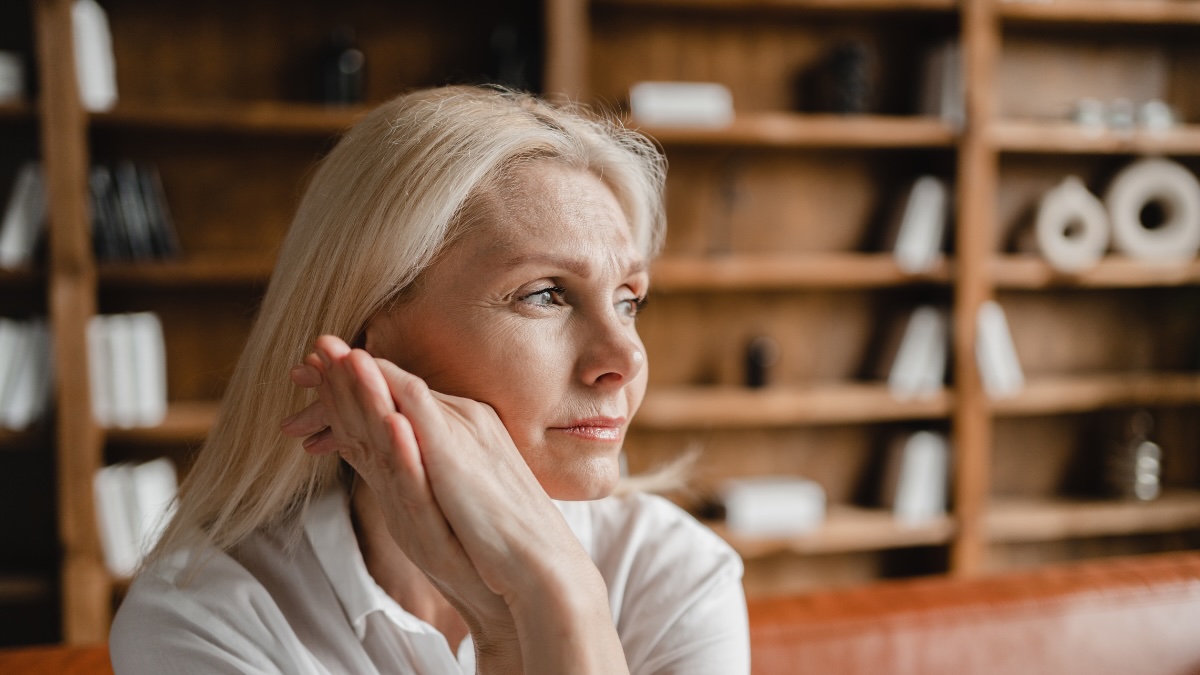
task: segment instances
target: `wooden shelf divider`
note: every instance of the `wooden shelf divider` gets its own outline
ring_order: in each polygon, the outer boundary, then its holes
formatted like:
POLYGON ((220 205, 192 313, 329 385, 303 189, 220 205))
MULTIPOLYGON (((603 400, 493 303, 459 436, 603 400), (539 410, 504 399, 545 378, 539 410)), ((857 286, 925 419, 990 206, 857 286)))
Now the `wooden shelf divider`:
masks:
POLYGON ((285 135, 337 135, 353 125, 368 109, 361 106, 339 107, 305 103, 227 101, 223 102, 198 102, 194 104, 165 103, 159 104, 140 102, 121 103, 113 111, 90 114, 91 126, 102 129, 152 129, 174 131, 189 131, 285 135))
POLYGON ((1106 408, 1132 406, 1169 406, 1200 405, 1200 373, 1118 373, 1111 374, 1041 377, 1027 381, 1024 391, 1014 397, 990 402, 992 410, 996 416, 1024 416, 1087 412, 1106 408))
POLYGON ((1156 500, 1148 502, 1105 500, 1078 501, 1063 499, 1050 500, 994 499, 986 517, 989 540, 994 543, 1034 542, 1086 537, 1109 536, 1200 529, 1200 490, 1167 490, 1156 500))
POLYGON ((98 267, 98 279, 102 287, 146 286, 179 287, 267 284, 273 267, 270 261, 248 258, 242 259, 236 258, 226 259, 210 259, 124 263, 105 263, 98 267))
POLYGON ((1052 288, 1131 288, 1200 285, 1200 259, 1179 263, 1152 263, 1122 256, 1108 256, 1093 269, 1077 274, 1066 274, 1058 272, 1042 258, 1034 255, 1008 255, 992 258, 990 265, 992 279, 998 288, 1005 289, 1036 290, 1052 288))
POLYGON ((774 112, 739 114, 729 126, 716 128, 694 127, 661 127, 641 126, 634 122, 628 123, 665 146, 707 146, 785 148, 952 148, 956 142, 957 132, 937 117, 847 116, 774 112))
POLYGON ((951 412, 953 396, 948 390, 926 399, 903 401, 894 398, 885 384, 841 383, 806 387, 778 387, 756 390, 731 386, 687 387, 651 389, 633 423, 637 428, 665 430, 671 429, 708 428, 736 429, 826 424, 842 424, 946 418, 951 412))
POLYGON ((1157 131, 1135 130, 1125 133, 1103 130, 1091 130, 1069 121, 1003 120, 990 125, 989 141, 1000 151, 1057 154, 1149 154, 1200 155, 1200 125, 1182 125, 1169 130, 1157 131))
POLYGON ((921 283, 934 284, 948 284, 951 279, 951 265, 944 260, 928 273, 911 275, 901 270, 890 253, 864 254, 831 253, 806 255, 737 255, 702 258, 663 257, 653 264, 651 276, 655 291, 790 290, 805 288, 874 288, 903 286, 921 283))
POLYGON ((213 401, 178 401, 170 403, 166 418, 161 425, 154 427, 123 429, 109 429, 105 432, 108 440, 115 443, 140 445, 159 444, 175 445, 186 444, 199 444, 204 439, 215 420, 219 402, 213 401))
POLYGON ((1200 24, 1200 3, 1176 0, 1002 0, 997 3, 1000 18, 1011 21, 1038 22, 1135 24, 1200 24))
POLYGON ((918 11, 949 12, 959 9, 959 0, 593 0, 593 4, 603 7, 657 8, 687 10, 754 11, 790 11, 885 12, 890 11, 918 11))
POLYGON ((826 522, 819 528, 809 534, 784 537, 750 537, 733 534, 721 523, 706 523, 744 558, 751 559, 781 553, 820 554, 880 550, 918 546, 944 545, 954 536, 955 524, 951 517, 942 517, 917 525, 910 525, 897 521, 889 510, 867 509, 843 505, 833 505, 828 510, 826 522))

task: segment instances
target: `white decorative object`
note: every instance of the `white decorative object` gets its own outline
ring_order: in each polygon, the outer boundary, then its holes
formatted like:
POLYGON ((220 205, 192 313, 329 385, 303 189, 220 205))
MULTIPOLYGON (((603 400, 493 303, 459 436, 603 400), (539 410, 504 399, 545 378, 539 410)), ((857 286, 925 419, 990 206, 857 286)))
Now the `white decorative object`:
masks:
POLYGON ((731 533, 748 536, 787 536, 808 533, 824 523, 826 495, 822 487, 814 481, 797 477, 768 476, 726 480, 719 490, 726 510, 726 525, 731 533))
POLYGON ((630 93, 631 113, 635 122, 649 126, 718 127, 728 126, 735 119, 732 95, 729 89, 722 84, 698 82, 639 82, 631 87, 630 93))
POLYGON ((94 112, 102 112, 112 109, 117 101, 117 91, 115 61, 112 45, 112 38, 106 13, 95 0, 76 0, 72 8, 72 22, 75 63, 80 99, 85 109, 94 112))
POLYGON ((1068 176, 1056 187, 1045 194, 1040 202, 1035 223, 1036 240, 1040 252, 1057 271, 1068 273, 1078 273, 1094 267, 1102 258, 1109 245, 1109 230, 1108 213, 1101 201, 1087 189, 1081 179, 1075 176, 1068 176))
POLYGON ((89 371, 93 415, 100 426, 123 428, 157 426, 164 420, 167 408, 166 365, 163 331, 160 320, 153 313, 136 313, 92 317, 87 328, 89 371))
POLYGON ((894 252, 898 266, 907 273, 914 274, 930 271, 942 257, 942 247, 949 204, 949 194, 944 182, 933 176, 920 176, 913 184, 908 194, 900 226, 897 233, 894 252))
POLYGON ((943 312, 932 306, 917 307, 911 315, 888 377, 889 390, 895 398, 902 400, 932 397, 943 390, 946 365, 948 357, 948 322, 943 312))
POLYGON ((25 85, 24 60, 18 52, 0 51, 0 103, 14 103, 21 102, 25 97, 25 85))
POLYGON ((0 224, 0 268, 12 268, 30 264, 35 250, 45 217, 46 207, 43 178, 40 164, 36 162, 27 162, 19 169, 0 224))
POLYGON ((1124 169, 1114 178, 1105 196, 1112 226, 1113 243, 1117 249, 1131 256, 1153 261, 1178 262, 1191 260, 1200 248, 1200 183, 1190 171, 1178 163, 1162 158, 1141 159, 1124 169), (1142 221, 1143 210, 1153 203, 1162 208, 1165 222, 1151 228, 1142 221))
POLYGON ((1018 393, 1024 388, 1024 378, 1006 318, 1002 309, 995 301, 986 301, 980 306, 977 318, 976 356, 984 388, 990 397, 994 399, 1009 397, 1018 393))
POLYGON ((912 434, 896 438, 890 448, 885 474, 883 502, 891 508, 897 520, 903 524, 918 525, 943 516, 946 512, 950 457, 948 444, 944 435, 930 431, 920 431, 912 434))

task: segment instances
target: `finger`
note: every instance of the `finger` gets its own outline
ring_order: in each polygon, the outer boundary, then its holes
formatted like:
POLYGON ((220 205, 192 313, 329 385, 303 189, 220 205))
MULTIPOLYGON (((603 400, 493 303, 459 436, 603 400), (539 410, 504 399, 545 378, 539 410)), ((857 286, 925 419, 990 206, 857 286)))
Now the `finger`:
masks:
POLYGON ((289 437, 300 438, 314 434, 330 426, 327 412, 323 403, 318 400, 296 413, 283 420, 281 424, 281 431, 289 437))
POLYGON ((321 335, 316 341, 314 347, 314 351, 327 369, 335 362, 349 354, 351 350, 349 346, 342 340, 336 336, 328 335, 321 335))
POLYGON ((318 386, 323 382, 323 377, 320 370, 312 366, 305 364, 301 364, 293 367, 289 372, 289 377, 292 382, 298 386, 306 388, 313 388, 318 386))
POLYGON ((435 435, 442 412, 424 380, 404 370, 387 360, 375 359, 391 395, 395 400, 397 407, 411 421, 417 440, 435 435))
POLYGON ((338 442, 331 429, 327 428, 310 436, 304 440, 302 444, 305 451, 310 454, 319 455, 328 454, 341 451, 342 446, 338 442))

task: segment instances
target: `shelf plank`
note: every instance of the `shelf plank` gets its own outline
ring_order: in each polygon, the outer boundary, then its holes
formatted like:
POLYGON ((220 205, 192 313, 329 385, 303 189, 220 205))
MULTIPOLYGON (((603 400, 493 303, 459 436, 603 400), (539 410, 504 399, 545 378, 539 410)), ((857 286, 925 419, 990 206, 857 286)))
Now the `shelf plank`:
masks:
POLYGON ((26 286, 43 283, 46 277, 44 269, 34 267, 24 266, 15 268, 0 268, 0 287, 13 287, 26 286))
POLYGON ((955 146, 957 133, 937 117, 851 116, 765 112, 741 114, 728 126, 717 128, 691 127, 661 127, 641 126, 631 120, 630 125, 666 146, 763 147, 786 148, 947 148, 955 146))
POLYGON ((1120 373, 1114 374, 1044 377, 1029 380, 1022 392, 1014 397, 990 402, 991 408, 996 416, 1025 416, 1088 412, 1105 408, 1133 406, 1175 406, 1200 405, 1200 373, 1120 373))
POLYGON ((188 260, 127 263, 106 263, 97 268, 100 285, 114 287, 141 286, 182 287, 236 285, 265 285, 272 271, 273 262, 264 260, 231 258, 227 259, 194 259, 188 260))
POLYGON ((687 259, 682 257, 658 259, 652 268, 651 276, 655 290, 664 291, 779 290, 803 288, 878 288, 910 285, 920 283, 947 284, 951 281, 950 263, 943 261, 927 274, 911 275, 898 268, 893 255, 887 253, 871 254, 833 253, 784 256, 748 255, 687 259))
POLYGON ((655 8, 693 10, 755 11, 771 10, 859 12, 914 11, 948 12, 959 9, 958 0, 593 0, 593 4, 603 7, 655 8))
POLYGON ((54 596, 54 585, 49 578, 31 575, 5 574, 0 574, 0 605, 21 604, 26 604, 51 600, 54 596))
POLYGON ((839 424, 946 418, 951 413, 953 395, 945 390, 929 398, 906 401, 896 400, 884 384, 840 383, 801 388, 779 387, 758 390, 729 386, 687 387, 651 389, 633 422, 637 428, 666 430, 718 428, 741 429, 819 424, 839 424))
POLYGON ((1159 499, 1149 502, 1108 500, 1096 501, 998 499, 993 501, 986 517, 986 524, 989 540, 995 543, 1032 542, 1076 538, 1176 531, 1200 528, 1200 491, 1176 490, 1164 492, 1159 499))
POLYGON ((1006 289, 1089 288, 1131 288, 1200 285, 1200 259, 1179 263, 1167 263, 1157 264, 1121 256, 1109 256, 1092 269, 1078 274, 1066 274, 1057 271, 1042 258, 1030 255, 1013 255, 994 258, 990 263, 992 279, 998 287, 1006 289))
POLYGON ((997 3, 998 13, 1002 19, 1011 21, 1036 22, 1135 24, 1200 24, 1200 3, 1180 0, 1008 0, 997 3))
POLYGON ((1090 130, 1068 121, 1042 121, 1008 120, 992 123, 988 136, 998 150, 1013 152, 1064 154, 1151 154, 1200 155, 1200 125, 1182 125, 1169 130, 1155 132, 1138 130, 1122 133, 1105 130, 1090 130))
POLYGON ((107 429, 105 433, 109 441, 124 444, 140 445, 161 444, 177 445, 182 444, 199 444, 204 439, 215 420, 219 403, 215 401, 176 401, 169 404, 166 418, 161 425, 154 427, 123 429, 107 429))
POLYGON ((9 121, 20 122, 33 121, 36 116, 36 109, 31 103, 25 102, 6 102, 0 104, 0 121, 9 121))
POLYGON ((335 107, 318 104, 271 102, 209 102, 211 103, 177 104, 122 103, 112 111, 91 114, 91 123, 98 128, 126 128, 259 134, 302 135, 338 135, 354 124, 369 109, 364 107, 335 107))
POLYGON ((805 535, 785 537, 749 537, 731 533, 723 523, 706 523, 744 558, 751 559, 782 553, 815 554, 881 550, 917 546, 943 545, 950 541, 955 531, 954 521, 949 517, 942 517, 917 525, 907 525, 897 521, 889 511, 877 509, 867 509, 835 504, 829 508, 826 521, 819 529, 805 535))

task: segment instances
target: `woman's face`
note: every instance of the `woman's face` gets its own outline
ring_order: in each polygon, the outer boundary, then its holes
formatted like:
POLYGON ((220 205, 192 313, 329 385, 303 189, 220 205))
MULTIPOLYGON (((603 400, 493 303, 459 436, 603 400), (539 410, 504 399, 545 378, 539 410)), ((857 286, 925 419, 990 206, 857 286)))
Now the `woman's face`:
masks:
POLYGON ((495 409, 531 469, 551 497, 570 500, 595 499, 609 494, 618 480, 618 457, 629 421, 643 400, 648 368, 634 319, 649 284, 645 259, 637 249, 624 216, 612 192, 594 175, 545 160, 517 169, 505 194, 487 198, 481 220, 457 241, 423 274, 422 285, 414 297, 375 317, 366 328, 366 350, 424 378, 433 390, 486 402, 495 409))

